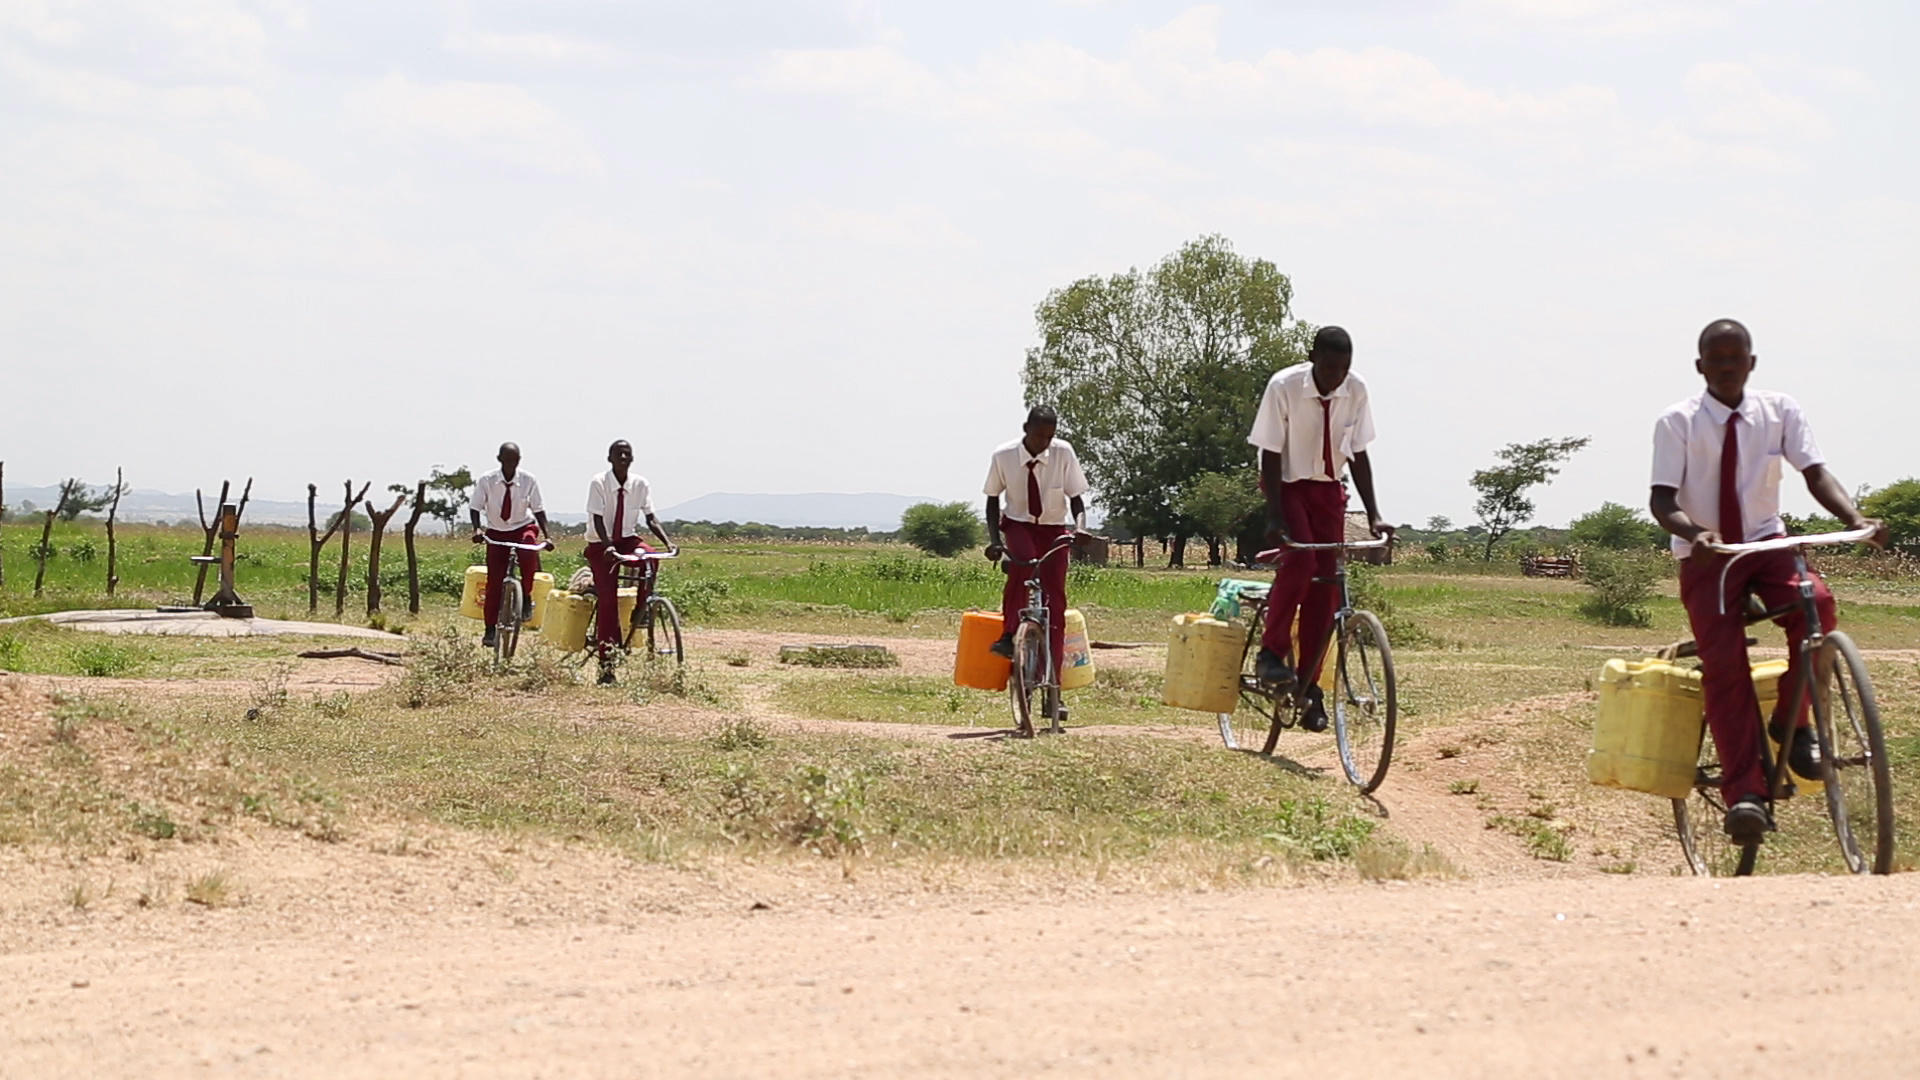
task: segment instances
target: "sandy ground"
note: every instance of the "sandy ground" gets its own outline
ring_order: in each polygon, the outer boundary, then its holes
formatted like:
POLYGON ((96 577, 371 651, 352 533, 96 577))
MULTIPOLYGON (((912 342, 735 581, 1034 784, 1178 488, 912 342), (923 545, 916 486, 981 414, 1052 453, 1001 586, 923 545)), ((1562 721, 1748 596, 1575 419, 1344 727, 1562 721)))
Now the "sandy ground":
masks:
MULTIPOLYGON (((472 1077, 1313 1076, 1529 1077, 1916 1076, 1920 877, 1700 880, 1647 873, 1621 877, 1533 859, 1445 786, 1440 769, 1395 771, 1379 802, 1394 831, 1443 851, 1465 878, 1409 884, 1329 884, 1209 891, 1142 880, 1079 881, 1019 866, 886 868, 813 859, 717 860, 682 867, 636 864, 609 853, 387 827, 332 845, 262 828, 131 858, 0 851, 0 1076, 472 1077), (227 876, 232 896, 213 909, 185 901, 185 883, 212 870, 227 876)), ((917 725, 844 725, 777 714, 753 698, 746 707, 770 723, 943 739, 963 730, 917 725)), ((377 686, 392 670, 358 661, 307 661, 293 681, 377 686)), ((703 632, 700 648, 769 656, 794 636, 703 632)), ((948 671, 950 644, 889 640, 909 674, 948 671)), ((1157 666, 1158 650, 1101 654, 1100 662, 1157 666)), ((1202 727, 1113 732, 1212 739, 1202 727)), ((1309 746, 1299 763, 1326 768, 1309 746)))

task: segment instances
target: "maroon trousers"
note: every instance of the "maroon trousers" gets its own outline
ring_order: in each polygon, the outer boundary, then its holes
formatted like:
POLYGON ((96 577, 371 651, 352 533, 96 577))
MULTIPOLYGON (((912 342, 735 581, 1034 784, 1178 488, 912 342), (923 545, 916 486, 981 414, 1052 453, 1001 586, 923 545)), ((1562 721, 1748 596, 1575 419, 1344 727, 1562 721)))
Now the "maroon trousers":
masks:
MULTIPOLYGON (((510 570, 510 556, 517 556, 522 579, 523 617, 531 613, 533 576, 540 572, 541 564, 539 551, 513 549, 487 545, 487 585, 485 594, 484 623, 489 632, 496 627, 502 599, 501 587, 510 570)), ((495 541, 530 544, 539 542, 539 530, 536 522, 515 530, 486 530, 484 535, 495 541)))
MULTIPOLYGON (((1798 605, 1798 584, 1793 551, 1778 551, 1746 556, 1735 563, 1725 579, 1726 613, 1721 613, 1720 592, 1725 556, 1706 561, 1686 558, 1680 568, 1681 598, 1686 609, 1702 666, 1704 711, 1723 770, 1722 794, 1729 804, 1741 798, 1768 794, 1757 732, 1758 700, 1751 680, 1742 594, 1749 589, 1770 609, 1794 602, 1794 609, 1774 621, 1785 628, 1790 646, 1806 632, 1805 619, 1798 605)), ((1803 699, 1798 715, 1787 720, 1806 663, 1797 651, 1790 653, 1789 670, 1780 683, 1780 696, 1772 719, 1781 727, 1808 725, 1808 702, 1803 699)), ((1809 568, 1822 632, 1831 632, 1836 626, 1834 598, 1820 576, 1809 568)))
MULTIPOLYGON (((1049 639, 1055 672, 1060 671, 1063 663, 1066 601, 1066 583, 1069 555, 1061 552, 1040 566, 1041 591, 1049 612, 1049 639)), ((1035 524, 1003 518, 1000 525, 1002 538, 1007 553, 1011 558, 1023 560, 1037 559, 1071 531, 1068 526, 1035 524)), ((1020 614, 1028 604, 1028 567, 1003 567, 1008 579, 1003 590, 1003 633, 1018 629, 1020 614)))
MULTIPOLYGON (((652 551, 636 536, 620 537, 611 545, 595 541, 586 547, 585 556, 592 573, 596 598, 595 623, 595 642, 601 652, 620 644, 625 637, 620 624, 617 591, 617 572, 620 565, 607 553, 610 546, 620 554, 632 554, 638 551, 652 551)), ((646 561, 640 565, 643 572, 638 588, 635 616, 641 615, 650 596, 658 562, 646 561)))
MULTIPOLYGON (((1281 557, 1268 600, 1262 646, 1279 657, 1292 656, 1293 623, 1298 612, 1300 656, 1294 659, 1301 684, 1317 681, 1340 598, 1332 583, 1314 584, 1314 577, 1331 578, 1337 569, 1336 551, 1287 551, 1281 557)), ((1332 543, 1344 538, 1345 498, 1343 486, 1335 481, 1297 481, 1281 485, 1280 501, 1289 536, 1302 543, 1332 543)))

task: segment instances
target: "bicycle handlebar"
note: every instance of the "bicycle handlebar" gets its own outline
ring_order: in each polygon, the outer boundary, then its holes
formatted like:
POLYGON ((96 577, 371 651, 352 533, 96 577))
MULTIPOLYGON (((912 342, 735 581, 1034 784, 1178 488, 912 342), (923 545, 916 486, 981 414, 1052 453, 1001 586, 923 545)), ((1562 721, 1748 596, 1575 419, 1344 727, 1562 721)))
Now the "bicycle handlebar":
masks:
POLYGON ((1733 544, 1706 544, 1702 546, 1715 553, 1736 556, 1806 546, 1827 546, 1867 542, 1878 532, 1875 527, 1869 526, 1858 530, 1781 537, 1766 540, 1733 544))
POLYGON ((1035 559, 1029 560, 1014 559, 1010 556, 1003 554, 1000 561, 1004 566, 1031 567, 1037 567, 1048 559, 1059 553, 1070 549, 1074 538, 1069 535, 1060 538, 1044 553, 1035 559))
POLYGON ((1326 543, 1306 543, 1289 541, 1278 547, 1259 552, 1255 557, 1255 562, 1271 562, 1288 550, 1314 551, 1325 550, 1343 550, 1376 549, 1388 547, 1391 542, 1391 537, 1378 537, 1363 541, 1345 541, 1326 543))
POLYGON ((532 544, 508 541, 501 541, 488 537, 482 537, 489 546, 497 546, 522 550, 537 551, 548 551, 548 544, 544 542, 532 544))
POLYGON ((633 563, 650 560, 656 561, 677 558, 679 552, 677 547, 664 552, 654 551, 635 552, 627 554, 617 552, 611 552, 613 558, 618 562, 633 563))

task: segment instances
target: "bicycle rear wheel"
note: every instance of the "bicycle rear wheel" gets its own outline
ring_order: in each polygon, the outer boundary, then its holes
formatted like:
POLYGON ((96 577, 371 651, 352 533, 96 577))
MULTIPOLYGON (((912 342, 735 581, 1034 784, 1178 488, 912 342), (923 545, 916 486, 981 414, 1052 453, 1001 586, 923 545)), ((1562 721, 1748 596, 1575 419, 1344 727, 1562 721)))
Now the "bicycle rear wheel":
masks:
POLYGON ((1857 647, 1845 633, 1836 631, 1826 636, 1816 659, 1816 690, 1812 701, 1817 738, 1822 756, 1827 805, 1845 861, 1851 873, 1890 873, 1894 846, 1894 814, 1889 763, 1877 705, 1866 667, 1857 647))
POLYGON ((1391 762, 1397 717, 1397 692, 1392 655, 1384 627, 1372 612, 1354 611, 1343 628, 1339 643, 1337 684, 1335 688, 1334 721, 1339 757, 1346 776, 1363 794, 1373 792, 1384 780, 1391 762))
POLYGON ((681 622, 676 608, 668 598, 655 595, 649 598, 647 609, 646 638, 650 657, 673 660, 677 663, 684 663, 681 622))
POLYGON ((1023 621, 1016 631, 1013 642, 1013 658, 1008 683, 1008 689, 1016 736, 1031 738, 1034 734, 1033 717, 1037 698, 1044 713, 1046 696, 1043 684, 1045 680, 1047 643, 1045 629, 1031 622, 1023 621))
POLYGON ((1271 755, 1283 724, 1281 718, 1291 710, 1291 702, 1284 693, 1278 698, 1266 691, 1258 681, 1255 673, 1263 620, 1263 612, 1252 619, 1243 653, 1242 669, 1239 678, 1239 702, 1235 711, 1215 714, 1220 735, 1225 748, 1271 755))

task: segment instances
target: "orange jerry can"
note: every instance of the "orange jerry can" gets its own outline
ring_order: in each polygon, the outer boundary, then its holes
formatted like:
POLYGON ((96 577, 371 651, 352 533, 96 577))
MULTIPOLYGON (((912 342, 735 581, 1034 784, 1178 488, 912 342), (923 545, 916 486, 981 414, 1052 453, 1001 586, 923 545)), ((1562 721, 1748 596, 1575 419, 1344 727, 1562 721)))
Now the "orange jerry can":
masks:
POLYGON ((963 614, 955 662, 953 680, 955 685, 991 691, 1003 691, 1010 677, 1010 661, 989 651, 990 646, 1001 637, 1003 621, 999 612, 970 611, 963 614))

